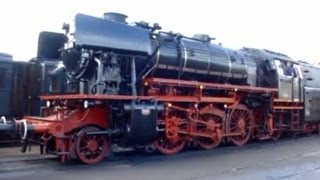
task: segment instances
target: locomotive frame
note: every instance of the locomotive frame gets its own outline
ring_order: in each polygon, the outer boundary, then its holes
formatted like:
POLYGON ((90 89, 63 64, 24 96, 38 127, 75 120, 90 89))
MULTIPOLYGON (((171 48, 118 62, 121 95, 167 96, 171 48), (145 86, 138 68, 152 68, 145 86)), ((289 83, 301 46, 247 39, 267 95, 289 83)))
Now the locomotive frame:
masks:
POLYGON ((21 130, 22 138, 27 141, 28 137, 28 131, 32 130, 33 135, 40 134, 42 139, 41 146, 47 148, 54 140, 55 148, 52 152, 48 151, 46 153, 54 153, 61 157, 62 161, 73 158, 77 158, 86 163, 96 163, 102 160, 111 150, 111 136, 120 132, 111 128, 111 119, 108 119, 108 108, 105 107, 108 102, 139 101, 157 102, 165 104, 161 117, 163 118, 157 120, 157 125, 163 129, 158 129, 160 135, 155 139, 154 146, 162 153, 168 155, 178 153, 190 142, 194 143, 206 150, 216 148, 224 139, 228 139, 237 145, 244 145, 254 136, 259 139, 278 139, 287 126, 290 126, 290 130, 300 132, 310 132, 313 130, 309 125, 302 128, 295 123, 299 123, 299 119, 294 119, 289 125, 281 124, 286 113, 294 114, 295 112, 303 109, 303 105, 299 102, 293 102, 283 101, 275 98, 277 94, 277 89, 232 85, 224 85, 212 83, 191 82, 189 81, 154 78, 144 79, 145 91, 150 92, 149 96, 92 95, 77 94, 67 95, 41 96, 41 99, 47 101, 52 106, 45 109, 47 116, 41 118, 26 116, 25 119, 29 122, 21 130), (274 113, 269 114, 261 117, 261 111, 253 112, 246 104, 242 103, 245 97, 250 94, 261 96, 269 96, 270 107, 274 113), (225 97, 217 96, 206 96, 201 93, 207 89, 217 89, 226 91, 229 95, 225 97), (174 89, 181 88, 191 88, 193 94, 187 95, 174 94, 174 89), (169 88, 171 93, 163 94, 156 91, 160 87, 169 88), (267 123, 267 130, 263 131, 258 128, 260 123, 267 123), (279 118, 273 118, 276 113, 279 118), (86 138, 92 138, 87 141, 86 138), (92 153, 96 155, 89 156, 92 153))

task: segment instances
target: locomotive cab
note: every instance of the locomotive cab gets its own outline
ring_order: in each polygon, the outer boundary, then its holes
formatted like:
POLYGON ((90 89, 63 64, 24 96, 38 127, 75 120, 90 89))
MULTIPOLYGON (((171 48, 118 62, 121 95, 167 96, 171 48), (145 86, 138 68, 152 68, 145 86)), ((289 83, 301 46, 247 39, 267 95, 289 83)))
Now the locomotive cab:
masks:
POLYGON ((288 61, 278 60, 280 59, 275 59, 274 62, 276 67, 278 83, 278 87, 279 91, 278 98, 282 100, 289 101, 301 102, 302 101, 301 87, 303 87, 303 78, 299 64, 288 61))

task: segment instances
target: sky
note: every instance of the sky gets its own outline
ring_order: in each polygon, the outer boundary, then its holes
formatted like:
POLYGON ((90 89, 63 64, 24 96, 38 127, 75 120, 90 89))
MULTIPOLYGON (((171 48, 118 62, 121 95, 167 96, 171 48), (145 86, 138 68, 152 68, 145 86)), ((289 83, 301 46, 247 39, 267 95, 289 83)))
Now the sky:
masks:
POLYGON ((42 31, 49 31, 62 32, 62 23, 71 21, 77 13, 81 13, 99 17, 102 17, 104 12, 119 12, 125 14, 129 17, 127 22, 135 22, 143 20, 152 23, 158 22, 165 31, 171 31, 183 34, 187 36, 192 36, 195 34, 207 34, 217 39, 213 42, 220 43, 225 47, 236 49, 244 47, 249 47, 273 50, 274 51, 284 53, 297 60, 304 60, 312 63, 316 63, 320 62, 320 1, 316 0, 201 0, 194 1, 190 0, 160 0, 156 1, 148 0, 62 0, 2 0, 0 7, 0 52, 5 52, 13 54, 15 60, 28 60, 36 56, 38 34, 42 31))

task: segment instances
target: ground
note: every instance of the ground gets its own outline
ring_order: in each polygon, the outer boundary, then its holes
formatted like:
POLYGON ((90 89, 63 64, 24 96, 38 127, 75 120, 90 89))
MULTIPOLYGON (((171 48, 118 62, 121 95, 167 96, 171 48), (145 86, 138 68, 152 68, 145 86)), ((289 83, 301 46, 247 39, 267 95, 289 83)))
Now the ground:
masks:
POLYGON ((138 153, 133 153, 115 154, 101 163, 94 165, 84 165, 73 162, 65 164, 61 164, 54 156, 40 156, 35 154, 35 149, 30 153, 26 155, 21 155, 18 148, 0 148, 0 179, 13 180, 21 179, 26 180, 30 179, 61 180, 67 179, 86 180, 109 180, 113 179, 148 180, 207 180, 216 179, 229 180, 227 179, 255 180, 312 179, 320 179, 320 135, 313 135, 313 136, 293 138, 287 138, 276 142, 272 141, 257 142, 240 147, 233 146, 221 147, 211 151, 198 151, 190 150, 176 155, 168 156, 164 156, 157 154, 149 155, 138 153))

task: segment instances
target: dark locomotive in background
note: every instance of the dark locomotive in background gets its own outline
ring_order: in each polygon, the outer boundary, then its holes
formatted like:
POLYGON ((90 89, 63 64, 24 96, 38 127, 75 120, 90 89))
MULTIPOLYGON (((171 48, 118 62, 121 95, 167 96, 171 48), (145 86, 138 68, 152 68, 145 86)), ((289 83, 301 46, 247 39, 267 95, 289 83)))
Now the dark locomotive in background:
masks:
POLYGON ((17 137, 15 132, 17 131, 18 127, 17 121, 21 120, 25 115, 41 116, 41 106, 45 106, 45 104, 41 103, 39 96, 42 94, 60 94, 66 92, 66 78, 65 74, 60 67, 61 62, 44 59, 39 56, 29 61, 13 61, 12 56, 5 53, 0 53, 0 97, 1 101, 0 108, 0 139, 4 141, 5 140, 15 139, 17 137))
MULTIPOLYGON (((4 86, 0 83, 5 102, 1 104, 1 114, 7 118, 17 118, 26 115, 17 125, 24 143, 23 151, 30 141, 40 143, 41 153, 52 153, 57 155, 64 161, 75 157, 85 163, 95 163, 100 161, 111 152, 111 144, 127 147, 138 147, 155 148, 163 154, 173 154, 179 152, 187 145, 192 144, 204 149, 214 149, 224 140, 228 140, 238 145, 246 144, 250 139, 278 139, 284 131, 296 133, 310 133, 317 129, 320 118, 320 82, 316 77, 320 72, 319 68, 304 62, 294 60, 283 54, 261 49, 245 48, 238 50, 229 49, 213 43, 214 39, 207 35, 199 34, 192 37, 186 37, 180 34, 169 32, 163 32, 158 24, 151 25, 145 22, 137 22, 131 25, 126 22, 126 16, 115 13, 106 13, 103 19, 81 14, 76 15, 74 25, 64 24, 65 34, 46 32, 40 33, 37 58, 29 62, 14 62, 7 56, 1 60, 1 66, 7 70, 4 86)), ((2 131, 9 131, 11 127, 3 125, 2 131)))

